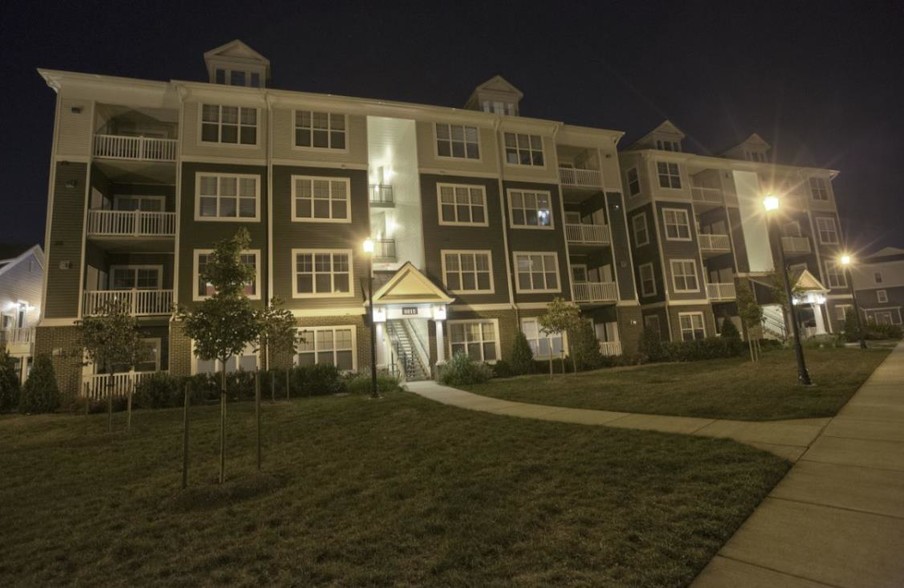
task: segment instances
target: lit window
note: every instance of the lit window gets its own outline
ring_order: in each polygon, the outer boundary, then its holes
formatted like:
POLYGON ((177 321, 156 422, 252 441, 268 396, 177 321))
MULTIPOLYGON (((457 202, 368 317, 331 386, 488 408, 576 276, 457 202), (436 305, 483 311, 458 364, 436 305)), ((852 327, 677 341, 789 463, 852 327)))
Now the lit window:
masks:
POLYGON ((705 329, 704 325, 703 314, 699 312, 691 313, 678 313, 682 341, 700 340, 705 338, 705 329))
POLYGON ((479 132, 476 127, 441 123, 435 123, 437 154, 441 157, 468 159, 480 159, 479 132))
POLYGON ((684 241, 691 241, 689 217, 687 211, 683 209, 670 209, 666 208, 662 212, 665 229, 665 235, 667 240, 684 241))
POLYGON ((649 236, 647 226, 646 216, 645 213, 641 213, 632 217, 632 223, 634 234, 635 246, 638 247, 649 244, 649 236))
MULTIPOLYGON (((193 300, 202 300, 213 295, 216 291, 211 283, 203 277, 213 250, 209 249, 194 250, 194 283, 193 300)), ((254 277, 251 282, 245 285, 243 292, 249 299, 261 299, 257 286, 260 281, 260 250, 247 250, 240 253, 240 261, 245 265, 254 269, 254 277)))
POLYGON ((554 359, 560 357, 563 350, 563 338, 561 333, 557 334, 549 334, 543 333, 537 318, 527 318, 521 320, 521 329, 527 339, 533 353, 534 359, 548 359, 551 355, 554 359))
POLYGON ((331 221, 346 222, 350 221, 350 206, 349 202, 350 182, 348 178, 292 176, 292 219, 299 221, 331 221))
POLYGON ((681 189, 681 182, 678 164, 666 162, 657 162, 657 170, 660 187, 664 188, 681 189))
POLYGON ((491 251, 441 251, 444 282, 449 291, 459 293, 479 292, 490 293, 494 291, 492 271, 491 251))
POLYGON ((834 218, 828 217, 816 217, 816 226, 819 239, 822 244, 835 244, 839 243, 837 230, 834 218))
POLYGON ((640 185, 639 176, 637 168, 632 168, 628 170, 626 175, 627 179, 628 191, 630 196, 637 196, 640 192, 640 185))
POLYGON ((514 258, 517 277, 517 291, 526 293, 531 292, 560 292, 557 257, 556 253, 515 253, 514 258))
POLYGON ((344 371, 353 371, 357 369, 356 360, 356 339, 355 326, 336 326, 334 327, 306 327, 299 330, 300 340, 297 345, 297 353, 295 357, 295 364, 302 366, 321 364, 331 364, 344 371))
POLYGON ((639 271, 641 291, 641 295, 645 297, 655 296, 657 292, 654 269, 652 263, 647 263, 638 267, 639 271))
POLYGON ((223 220, 227 221, 242 220, 258 220, 259 210, 259 191, 258 176, 254 175, 222 174, 198 173, 196 177, 196 209, 195 220, 223 220))
POLYGON ((295 110, 295 146, 300 147, 321 149, 346 150, 347 129, 346 116, 342 114, 295 110))
POLYGON ((491 362, 497 360, 499 356, 499 344, 497 334, 498 330, 496 320, 480 320, 476 321, 448 321, 450 354, 452 356, 459 353, 465 354, 475 361, 491 362))
POLYGON ((202 109, 201 134, 201 142, 231 144, 257 145, 257 108, 213 105, 203 104, 202 109))
POLYGON ((827 201, 829 198, 828 186, 826 181, 824 178, 810 177, 809 182, 812 199, 818 201, 827 201))
POLYGON ((542 138, 537 135, 533 135, 509 133, 505 133, 504 137, 506 160, 507 163, 513 165, 536 166, 544 167, 544 160, 542 138))
POLYGON ((671 260, 670 263, 672 275, 673 286, 675 292, 698 292, 699 288, 696 271, 696 263, 692 260, 671 260))
POLYGON ((352 289, 351 250, 323 250, 319 249, 309 250, 293 249, 293 297, 311 297, 352 296, 352 289))
POLYGON ((826 270, 827 285, 831 288, 847 288, 847 283, 845 273, 843 267, 839 264, 833 261, 828 260, 825 262, 826 270))
POLYGON ((549 192, 537 192, 517 190, 508 190, 511 225, 515 227, 552 228, 551 196, 549 192))
POLYGON ((444 225, 474 225, 487 226, 486 203, 485 191, 483 186, 456 185, 446 184, 438 184, 437 189, 439 201, 439 224, 444 225))

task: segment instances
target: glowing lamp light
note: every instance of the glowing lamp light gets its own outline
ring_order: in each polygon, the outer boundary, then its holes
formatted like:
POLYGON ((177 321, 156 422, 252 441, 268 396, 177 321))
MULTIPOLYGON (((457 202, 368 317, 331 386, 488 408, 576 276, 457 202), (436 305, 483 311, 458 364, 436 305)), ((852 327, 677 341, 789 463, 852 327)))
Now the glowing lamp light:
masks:
POLYGON ((845 254, 840 257, 840 263, 844 266, 849 266, 852 262, 852 258, 849 254, 845 254))
POLYGON ((763 203, 764 207, 766 211, 773 211, 778 209, 780 205, 780 202, 778 197, 774 195, 769 195, 764 198, 763 203))
POLYGON ((374 250, 374 243, 373 239, 367 238, 363 243, 363 251, 368 254, 373 254, 374 250))

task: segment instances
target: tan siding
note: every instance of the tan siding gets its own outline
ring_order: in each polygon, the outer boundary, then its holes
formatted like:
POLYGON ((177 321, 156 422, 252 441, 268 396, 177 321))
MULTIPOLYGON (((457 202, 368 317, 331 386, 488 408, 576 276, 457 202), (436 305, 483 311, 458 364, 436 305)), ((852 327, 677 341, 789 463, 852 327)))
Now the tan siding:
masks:
POLYGON ((56 156, 88 157, 91 153, 92 133, 92 107, 90 101, 61 98, 61 103, 57 134, 56 156), (82 109, 79 113, 71 112, 73 108, 82 109))
MULTIPOLYGON (((265 109, 258 107, 258 117, 257 146, 201 143, 200 138, 200 127, 201 103, 195 102, 185 103, 183 115, 183 127, 181 131, 182 145, 182 154, 183 158, 200 157, 246 158, 264 158, 266 154, 266 145, 267 113, 265 109)), ((233 105, 226 99, 216 101, 206 101, 205 103, 225 105, 233 105)))
POLYGON ((442 170, 461 175, 476 174, 497 174, 496 140, 494 131, 490 128, 479 128, 480 144, 480 160, 475 160, 441 157, 436 156, 436 143, 434 130, 435 122, 417 121, 416 128, 418 159, 419 167, 430 170, 442 170))

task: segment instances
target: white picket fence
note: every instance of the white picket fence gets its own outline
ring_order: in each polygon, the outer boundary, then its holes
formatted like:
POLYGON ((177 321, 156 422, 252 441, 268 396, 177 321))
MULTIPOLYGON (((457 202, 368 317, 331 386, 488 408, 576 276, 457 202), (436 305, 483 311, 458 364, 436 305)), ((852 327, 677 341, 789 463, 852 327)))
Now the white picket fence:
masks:
POLYGON ((133 392, 136 384, 158 372, 126 372, 115 374, 103 374, 84 376, 82 384, 82 396, 92 400, 99 400, 104 399, 111 395, 115 397, 124 397, 133 392))

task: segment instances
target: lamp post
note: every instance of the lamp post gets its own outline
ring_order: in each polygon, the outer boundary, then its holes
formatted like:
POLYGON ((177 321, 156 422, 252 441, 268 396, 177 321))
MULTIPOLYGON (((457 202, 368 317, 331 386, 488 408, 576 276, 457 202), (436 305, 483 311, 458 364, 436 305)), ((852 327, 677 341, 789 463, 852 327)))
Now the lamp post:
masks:
POLYGON ((376 330, 375 313, 373 297, 373 264, 374 242, 370 237, 363 242, 363 249, 366 255, 368 262, 367 276, 368 282, 368 299, 370 319, 371 357, 371 398, 379 398, 377 383, 376 352, 376 330))
POLYGON ((856 298, 853 282, 851 268, 853 260, 849 254, 843 254, 839 260, 841 265, 844 269, 846 279, 848 283, 850 293, 852 298, 853 310, 856 320, 858 330, 859 344, 860 349, 867 349, 858 304, 856 298))
POLYGON ((789 307, 797 366, 799 383, 803 385, 813 385, 806 367, 800 336, 797 316, 793 300, 793 295, 788 275, 782 240, 775 238, 774 213, 780 208, 780 199, 774 195, 769 195, 764 198, 763 203, 767 217, 767 228, 770 240, 777 243, 780 269, 786 297, 789 307))

